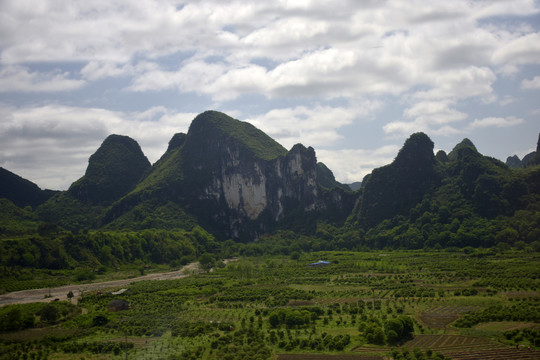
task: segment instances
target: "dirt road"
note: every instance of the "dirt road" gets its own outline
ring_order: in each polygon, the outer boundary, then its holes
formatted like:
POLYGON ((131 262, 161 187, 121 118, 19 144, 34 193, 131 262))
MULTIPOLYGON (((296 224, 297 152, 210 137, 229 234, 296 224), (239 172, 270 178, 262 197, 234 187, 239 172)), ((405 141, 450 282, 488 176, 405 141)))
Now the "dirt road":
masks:
POLYGON ((0 306, 12 304, 18 304, 36 302, 49 302, 56 299, 63 300, 67 300, 67 294, 71 291, 74 295, 73 302, 76 302, 79 297, 85 292, 113 288, 124 287, 134 282, 148 280, 165 280, 182 278, 188 276, 193 271, 198 271, 198 263, 191 263, 178 270, 170 272, 149 274, 133 278, 95 283, 69 285, 53 288, 47 288, 26 290, 8 293, 0 296, 0 306))

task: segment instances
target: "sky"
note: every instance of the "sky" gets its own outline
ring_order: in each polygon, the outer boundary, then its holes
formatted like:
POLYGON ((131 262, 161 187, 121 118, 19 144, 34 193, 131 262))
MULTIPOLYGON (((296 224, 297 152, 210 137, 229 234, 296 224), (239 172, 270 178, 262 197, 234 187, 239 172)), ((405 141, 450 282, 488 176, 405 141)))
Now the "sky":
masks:
POLYGON ((0 166, 36 183, 43 189, 65 190, 85 172, 89 158, 109 134, 128 135, 137 141, 152 164, 159 159, 175 132, 186 132, 195 115, 207 110, 217 110, 258 127, 288 149, 298 142, 315 149, 318 161, 324 162, 342 184, 359 181, 373 169, 390 163, 410 134, 423 131, 435 142, 435 150, 449 151, 464 138, 469 138, 481 153, 505 161, 510 154, 522 157, 535 149, 540 131, 540 1, 528 0, 393 0, 319 0, 240 1, 108 0, 77 1, 53 0, 0 0, 0 166))

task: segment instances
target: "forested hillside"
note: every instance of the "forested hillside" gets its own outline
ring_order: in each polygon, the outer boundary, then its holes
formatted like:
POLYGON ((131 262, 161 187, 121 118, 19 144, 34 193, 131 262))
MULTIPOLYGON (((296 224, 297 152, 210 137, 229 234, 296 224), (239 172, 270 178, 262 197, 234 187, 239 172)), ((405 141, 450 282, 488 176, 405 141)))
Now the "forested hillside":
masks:
POLYGON ((90 158, 85 175, 65 191, 54 194, 40 190, 36 185, 2 169, 0 180, 5 186, 1 203, 1 265, 60 269, 81 266, 112 266, 136 260, 163 263, 181 259, 195 259, 206 251, 226 256, 270 253, 289 254, 294 252, 338 249, 484 247, 529 247, 537 250, 540 246, 540 167, 537 163, 538 152, 531 154, 525 162, 511 167, 500 161, 480 154, 471 140, 465 139, 448 154, 440 150, 435 156, 433 141, 425 133, 415 133, 408 138, 391 164, 373 170, 356 191, 336 181, 330 169, 317 161, 314 149, 297 144, 289 151, 252 125, 210 110, 196 117, 187 134, 174 134, 165 153, 153 166, 148 162, 136 141, 125 136, 110 135, 90 158), (205 236, 192 236, 194 231, 205 236))

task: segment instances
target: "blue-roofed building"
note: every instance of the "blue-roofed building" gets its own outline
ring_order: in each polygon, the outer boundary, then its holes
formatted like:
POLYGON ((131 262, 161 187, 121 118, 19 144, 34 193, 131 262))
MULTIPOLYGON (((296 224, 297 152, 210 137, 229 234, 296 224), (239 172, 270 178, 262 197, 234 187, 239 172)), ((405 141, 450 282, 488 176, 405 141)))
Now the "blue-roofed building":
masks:
POLYGON ((321 267, 330 265, 330 262, 328 261, 324 261, 322 260, 314 263, 312 263, 307 266, 314 267, 321 267))

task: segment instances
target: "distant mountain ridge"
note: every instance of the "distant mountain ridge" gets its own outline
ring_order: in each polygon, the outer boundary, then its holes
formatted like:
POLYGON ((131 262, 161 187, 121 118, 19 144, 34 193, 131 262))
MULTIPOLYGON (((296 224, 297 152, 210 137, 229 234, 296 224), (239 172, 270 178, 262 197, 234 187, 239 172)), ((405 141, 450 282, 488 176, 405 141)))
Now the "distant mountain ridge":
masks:
POLYGON ((530 153, 526 155, 520 160, 517 155, 510 156, 506 159, 506 163, 509 167, 514 168, 530 166, 536 165, 540 165, 540 133, 539 136, 536 151, 530 153))
POLYGON ((73 184, 69 190, 52 199, 40 208, 42 218, 69 228, 73 226, 120 228, 127 227, 144 228, 149 226, 190 228, 195 223, 201 223, 222 238, 253 239, 283 223, 295 223, 299 213, 304 213, 312 219, 302 219, 300 227, 313 227, 316 219, 331 211, 333 220, 344 222, 353 206, 356 196, 348 187, 337 182, 332 173, 324 164, 318 164, 314 150, 297 143, 289 152, 274 140, 251 124, 237 120, 217 111, 207 111, 194 118, 187 134, 174 134, 165 154, 151 167, 134 140, 111 134, 91 158, 85 176, 73 184), (153 217, 158 209, 169 223, 153 217), (76 209, 67 214, 64 210, 69 208, 76 209))
MULTIPOLYGON (((1 195, 22 207, 29 202, 17 200, 25 193, 30 194, 40 220, 58 224, 67 229, 122 229, 139 230, 152 228, 189 230, 198 224, 221 240, 231 239, 250 241, 277 230, 289 230, 304 234, 316 234, 321 224, 332 224, 377 247, 392 243, 415 247, 444 235, 444 243, 450 244, 462 241, 449 235, 459 231, 473 231, 467 219, 495 219, 499 216, 512 217, 514 213, 540 208, 540 167, 538 147, 525 168, 518 171, 500 161, 480 154, 472 142, 465 138, 447 155, 443 150, 433 154, 434 143, 425 133, 415 133, 408 138, 392 163, 373 170, 353 192, 348 185, 340 184, 326 165, 317 161, 314 149, 298 144, 288 150, 253 125, 237 120, 217 111, 206 111, 194 119, 187 133, 174 134, 165 153, 151 166, 136 141, 126 136, 110 135, 90 158, 85 175, 71 185, 68 191, 44 194, 37 186, 2 169, 0 180, 7 184, 9 179, 19 185, 1 195), (410 246, 409 238, 417 238, 410 246)), ((479 242, 485 244, 493 242, 493 235, 479 242)), ((523 238, 533 236, 528 232, 523 238)))
POLYGON ((56 193, 55 191, 49 190, 41 190, 36 184, 17 175, 4 168, 0 167, 0 198, 5 198, 10 200, 16 205, 20 207, 30 206, 35 207, 43 203, 56 193))

